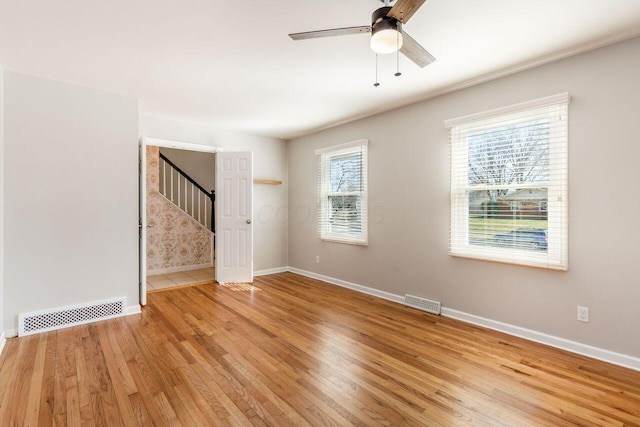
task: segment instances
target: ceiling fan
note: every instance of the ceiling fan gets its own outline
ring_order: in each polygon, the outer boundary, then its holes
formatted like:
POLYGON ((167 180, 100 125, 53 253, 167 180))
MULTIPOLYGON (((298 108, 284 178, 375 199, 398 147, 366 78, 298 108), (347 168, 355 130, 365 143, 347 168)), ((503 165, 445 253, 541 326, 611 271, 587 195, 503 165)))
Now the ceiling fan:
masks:
POLYGON ((405 32, 402 27, 427 0, 397 0, 393 7, 389 6, 392 0, 379 0, 385 5, 372 13, 371 25, 354 27, 339 28, 289 34, 293 40, 303 40, 308 39, 366 33, 371 33, 371 49, 378 54, 393 53, 399 51, 420 67, 424 67, 435 61, 434 57, 425 49, 405 32))

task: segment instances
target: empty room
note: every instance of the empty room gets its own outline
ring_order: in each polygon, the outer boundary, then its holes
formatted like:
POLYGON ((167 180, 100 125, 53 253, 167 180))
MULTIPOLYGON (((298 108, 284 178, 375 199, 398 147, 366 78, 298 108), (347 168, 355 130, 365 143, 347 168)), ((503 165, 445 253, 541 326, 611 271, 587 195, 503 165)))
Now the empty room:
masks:
POLYGON ((634 225, 639 216, 640 142, 633 130, 640 119, 640 2, 633 0, 484 0, 397 0, 181 2, 175 1, 0 1, 0 426, 349 426, 640 426, 640 227, 634 225))

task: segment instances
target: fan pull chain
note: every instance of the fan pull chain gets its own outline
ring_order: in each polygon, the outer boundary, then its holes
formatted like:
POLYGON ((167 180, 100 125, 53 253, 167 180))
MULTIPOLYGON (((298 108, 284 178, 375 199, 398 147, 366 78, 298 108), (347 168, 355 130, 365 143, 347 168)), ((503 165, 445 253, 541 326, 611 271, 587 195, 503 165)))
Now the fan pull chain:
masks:
POLYGON ((376 77, 375 78, 375 82, 373 86, 377 88, 378 86, 379 88, 380 84, 378 80, 378 55, 376 52, 375 57, 375 73, 376 77))
POLYGON ((397 77, 401 76, 402 74, 400 71, 399 67, 400 49, 400 32, 401 30, 399 22, 397 25, 397 29, 396 33, 397 37, 396 43, 397 43, 396 47, 397 63, 397 71, 394 75, 397 77))

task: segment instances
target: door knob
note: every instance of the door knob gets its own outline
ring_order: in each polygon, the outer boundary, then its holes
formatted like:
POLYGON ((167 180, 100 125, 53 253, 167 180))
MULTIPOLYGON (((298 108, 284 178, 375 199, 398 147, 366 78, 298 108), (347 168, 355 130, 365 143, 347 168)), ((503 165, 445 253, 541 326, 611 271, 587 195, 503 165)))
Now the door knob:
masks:
POLYGON ((251 219, 247 219, 246 222, 247 224, 251 224, 251 219))

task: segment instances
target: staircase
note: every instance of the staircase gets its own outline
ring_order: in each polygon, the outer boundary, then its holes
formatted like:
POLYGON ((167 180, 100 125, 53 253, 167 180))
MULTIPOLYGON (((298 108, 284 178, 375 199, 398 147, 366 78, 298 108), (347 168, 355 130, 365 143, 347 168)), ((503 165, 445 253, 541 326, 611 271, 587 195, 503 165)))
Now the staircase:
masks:
POLYGON ((213 204, 215 200, 215 190, 208 191, 172 162, 163 154, 159 152, 159 192, 177 206, 205 227, 215 233, 215 222, 213 212, 213 204))

